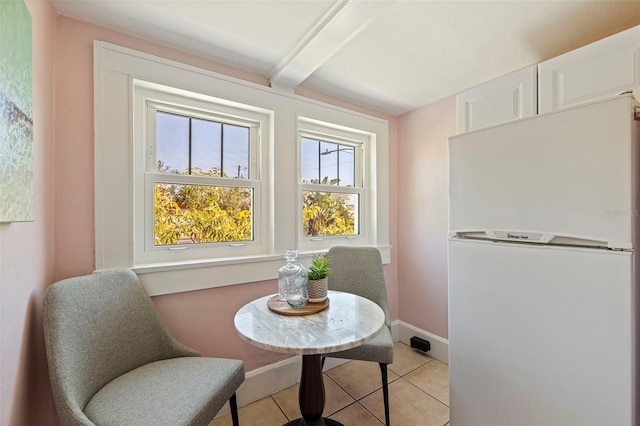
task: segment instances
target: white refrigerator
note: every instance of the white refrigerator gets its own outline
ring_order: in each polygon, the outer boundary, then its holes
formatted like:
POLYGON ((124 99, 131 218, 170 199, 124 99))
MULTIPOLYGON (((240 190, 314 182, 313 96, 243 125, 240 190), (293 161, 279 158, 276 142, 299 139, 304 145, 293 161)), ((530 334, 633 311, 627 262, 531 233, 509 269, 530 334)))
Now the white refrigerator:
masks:
POLYGON ((635 99, 628 95, 456 136, 449 139, 450 192, 449 235, 449 278, 450 426, 560 426, 571 425, 622 426, 639 424, 637 410, 638 356, 637 272, 638 215, 640 121, 634 121, 635 99))

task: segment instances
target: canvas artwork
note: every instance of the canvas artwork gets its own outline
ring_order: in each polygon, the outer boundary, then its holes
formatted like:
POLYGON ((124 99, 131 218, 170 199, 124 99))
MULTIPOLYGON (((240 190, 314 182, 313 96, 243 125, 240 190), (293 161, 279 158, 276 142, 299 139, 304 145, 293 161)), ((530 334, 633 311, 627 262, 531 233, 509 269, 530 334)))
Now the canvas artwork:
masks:
POLYGON ((31 17, 23 0, 0 0, 0 222, 33 221, 34 207, 33 158, 33 116, 32 83, 31 17))

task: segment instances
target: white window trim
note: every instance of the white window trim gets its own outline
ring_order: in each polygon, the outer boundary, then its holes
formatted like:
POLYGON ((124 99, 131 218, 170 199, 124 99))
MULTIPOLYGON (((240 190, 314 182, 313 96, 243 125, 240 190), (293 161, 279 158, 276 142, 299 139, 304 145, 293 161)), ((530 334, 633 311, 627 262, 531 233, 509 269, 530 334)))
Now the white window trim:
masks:
MULTIPOLYGON (((266 156, 259 154, 262 146, 260 132, 269 133, 272 112, 259 110, 251 106, 230 105, 227 101, 134 79, 132 83, 133 99, 133 118, 134 220, 134 267, 144 267, 151 263, 188 262, 210 258, 262 255, 269 253, 267 225, 271 220, 268 206, 263 200, 270 198, 269 189, 265 181, 261 179, 261 173, 268 175, 270 165, 266 156), (156 182, 180 182, 185 183, 224 186, 228 185, 249 187, 253 188, 254 232, 254 240, 237 243, 223 243, 173 247, 158 247, 154 245, 153 232, 153 187, 156 182), (180 175, 166 175, 155 171, 155 155, 151 149, 152 142, 155 138, 155 126, 154 113, 157 108, 166 111, 180 113, 205 119, 222 121, 254 128, 251 144, 251 179, 233 180, 226 178, 180 175)), ((270 138, 264 138, 265 152, 269 151, 270 138)))
MULTIPOLYGON (((276 279, 279 266, 283 266, 283 253, 286 248, 298 248, 299 203, 298 198, 298 117, 311 117, 321 123, 330 123, 337 128, 356 129, 372 135, 371 168, 364 172, 375 174, 375 201, 371 201, 371 215, 375 224, 369 237, 370 245, 378 247, 386 264, 390 261, 389 231, 388 144, 388 121, 219 74, 100 41, 94 41, 95 204, 95 231, 96 269, 133 268, 141 277, 149 294, 155 295, 276 279), (268 132, 263 132, 261 155, 274 166, 260 177, 266 186, 264 203, 269 218, 265 225, 266 239, 264 253, 139 266, 134 265, 134 224, 132 211, 134 207, 133 169, 132 80, 140 80, 225 100, 230 104, 251 105, 259 111, 270 111, 268 132)), ((324 250, 304 250, 300 251, 301 262, 308 262, 313 253, 324 250)))
POLYGON ((325 141, 352 145, 356 147, 355 154, 355 178, 356 185, 352 187, 302 183, 301 167, 298 168, 298 194, 299 198, 298 209, 298 228, 299 248, 303 251, 324 251, 337 244, 353 246, 360 245, 376 245, 375 236, 375 220, 372 214, 375 210, 376 194, 372 188, 376 188, 377 173, 366 173, 370 169, 376 170, 374 161, 376 149, 375 134, 355 129, 348 128, 304 117, 298 117, 298 143, 299 147, 301 137, 317 138, 325 141), (355 194, 359 194, 359 212, 360 218, 359 233, 354 235, 307 237, 303 236, 303 221, 301 215, 303 207, 303 197, 301 193, 305 191, 312 191, 355 194))

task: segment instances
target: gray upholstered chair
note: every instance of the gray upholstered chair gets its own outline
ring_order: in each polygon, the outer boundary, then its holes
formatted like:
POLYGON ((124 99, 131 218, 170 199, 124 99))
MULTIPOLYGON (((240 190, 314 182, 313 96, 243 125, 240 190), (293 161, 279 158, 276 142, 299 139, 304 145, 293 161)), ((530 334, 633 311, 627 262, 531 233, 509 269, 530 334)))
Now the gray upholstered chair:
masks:
POLYGON ((378 336, 366 343, 353 349, 328 354, 324 356, 329 357, 378 362, 381 370, 386 426, 390 425, 387 369, 387 365, 393 363, 393 342, 390 328, 391 324, 388 309, 387 293, 381 257, 378 249, 371 247, 356 247, 334 246, 328 252, 331 262, 331 272, 328 278, 328 289, 356 294, 377 303, 385 313, 385 322, 386 326, 378 336))
POLYGON ((238 360, 201 357, 199 353, 180 344, 170 335, 136 274, 129 270, 117 270, 68 279, 55 283, 47 289, 44 302, 44 327, 46 348, 53 394, 59 418, 63 425, 207 425, 229 399, 234 425, 238 424, 235 392, 244 380, 244 364, 238 360))

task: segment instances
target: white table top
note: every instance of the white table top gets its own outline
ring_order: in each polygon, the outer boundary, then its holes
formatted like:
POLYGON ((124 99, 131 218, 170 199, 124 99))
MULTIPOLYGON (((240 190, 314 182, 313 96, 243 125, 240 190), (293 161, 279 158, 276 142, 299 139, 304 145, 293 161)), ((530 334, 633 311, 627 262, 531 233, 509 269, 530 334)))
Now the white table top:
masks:
POLYGON ((365 298, 348 293, 329 291, 329 307, 319 313, 302 316, 286 316, 271 311, 268 307, 267 302, 271 295, 254 300, 241 308, 236 314, 234 320, 235 328, 243 339, 262 349, 278 352, 302 354, 321 354, 344 350, 359 346, 376 336, 382 329, 385 319, 384 312, 377 304, 365 298))

